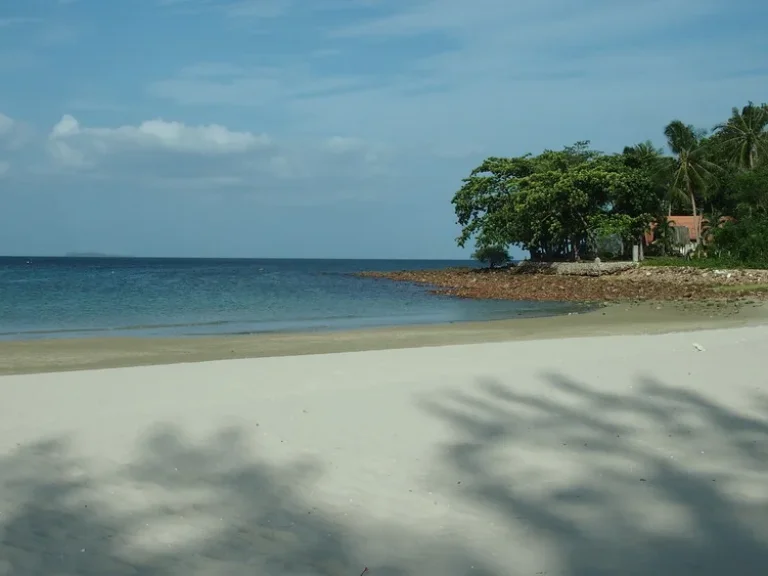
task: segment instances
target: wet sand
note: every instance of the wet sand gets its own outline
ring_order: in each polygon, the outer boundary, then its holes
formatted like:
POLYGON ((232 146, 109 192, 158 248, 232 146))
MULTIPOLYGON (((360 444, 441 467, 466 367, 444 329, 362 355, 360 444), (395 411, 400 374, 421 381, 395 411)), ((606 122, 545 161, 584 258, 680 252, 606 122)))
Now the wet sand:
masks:
POLYGON ((682 304, 666 302, 616 303, 588 313, 556 317, 373 329, 337 332, 290 333, 178 338, 102 338, 0 342, 0 374, 18 374, 195 362, 228 359, 302 355, 521 340, 628 334, 658 333, 755 325, 768 322, 768 304, 715 301, 682 304))

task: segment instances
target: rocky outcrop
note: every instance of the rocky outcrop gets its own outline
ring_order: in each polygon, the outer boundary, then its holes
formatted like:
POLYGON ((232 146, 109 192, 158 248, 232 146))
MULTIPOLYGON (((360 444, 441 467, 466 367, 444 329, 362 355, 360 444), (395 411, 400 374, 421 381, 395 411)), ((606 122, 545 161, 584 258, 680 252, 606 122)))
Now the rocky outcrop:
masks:
POLYGON ((509 269, 515 273, 523 273, 550 274, 568 276, 599 276, 616 274, 637 268, 639 264, 631 262, 601 262, 597 260, 593 262, 540 262, 524 261, 509 269))
POLYGON ((592 302, 626 300, 716 300, 731 299, 747 295, 755 299, 768 299, 768 270, 743 270, 721 271, 679 267, 644 267, 631 263, 558 263, 546 266, 527 265, 495 270, 464 268, 434 270, 360 273, 361 276, 429 285, 435 293, 467 298, 528 300, 535 301, 569 301, 592 302))

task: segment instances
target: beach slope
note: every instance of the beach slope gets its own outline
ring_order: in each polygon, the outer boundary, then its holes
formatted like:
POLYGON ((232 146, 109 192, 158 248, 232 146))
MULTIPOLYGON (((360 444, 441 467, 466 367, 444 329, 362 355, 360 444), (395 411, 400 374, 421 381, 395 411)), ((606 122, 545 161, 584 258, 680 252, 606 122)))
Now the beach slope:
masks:
POLYGON ((535 318, 521 318, 494 321, 390 327, 343 331, 295 332, 199 337, 155 338, 106 338, 56 339, 0 342, 0 375, 110 368, 245 358, 318 354, 536 339, 671 332, 768 324, 768 305, 762 302, 714 301, 680 303, 666 302, 616 303, 585 313, 535 318))
POLYGON ((686 575, 759 574, 768 564, 768 382, 765 377, 766 326, 700 332, 525 341, 291 357, 280 357, 0 377, 0 574, 22 576, 62 574, 187 576, 193 574, 357 576, 367 566, 370 576, 419 575, 686 575))

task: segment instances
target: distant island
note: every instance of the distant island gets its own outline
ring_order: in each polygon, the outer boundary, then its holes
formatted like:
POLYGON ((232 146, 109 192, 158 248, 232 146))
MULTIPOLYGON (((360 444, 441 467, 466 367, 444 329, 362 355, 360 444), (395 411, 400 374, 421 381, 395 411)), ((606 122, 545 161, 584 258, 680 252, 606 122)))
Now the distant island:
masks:
POLYGON ((69 252, 65 254, 65 257, 72 258, 131 258, 131 256, 109 254, 96 252, 69 252))

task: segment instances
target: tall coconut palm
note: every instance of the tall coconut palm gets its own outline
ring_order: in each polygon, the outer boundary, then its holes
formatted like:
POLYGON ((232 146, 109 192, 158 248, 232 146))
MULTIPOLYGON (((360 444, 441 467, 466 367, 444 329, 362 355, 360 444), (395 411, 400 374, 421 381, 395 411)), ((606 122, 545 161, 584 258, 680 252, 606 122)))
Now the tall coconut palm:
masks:
POLYGON ((624 148, 623 153, 624 155, 633 159, 640 165, 644 166, 654 164, 663 154, 663 150, 656 148, 650 140, 636 144, 633 146, 628 146, 624 148))
POLYGON ((667 205, 667 212, 671 215, 672 200, 669 196, 671 170, 672 166, 672 159, 664 154, 663 149, 655 147, 651 141, 645 141, 632 146, 624 147, 623 154, 625 160, 629 166, 643 170, 648 174, 652 181, 660 202, 667 205))
POLYGON ((715 126, 715 133, 720 147, 728 161, 743 169, 752 170, 762 161, 768 159, 768 105, 764 104, 756 107, 751 101, 740 111, 734 106, 730 120, 715 126))
MULTIPOLYGON (((690 204, 693 215, 698 215, 696 197, 703 195, 712 181, 717 166, 706 158, 707 149, 702 143, 703 135, 692 126, 675 119, 665 127, 664 132, 669 148, 675 157, 670 192, 685 197, 690 204)), ((700 239, 701 229, 696 229, 696 236, 698 242, 700 239)))

